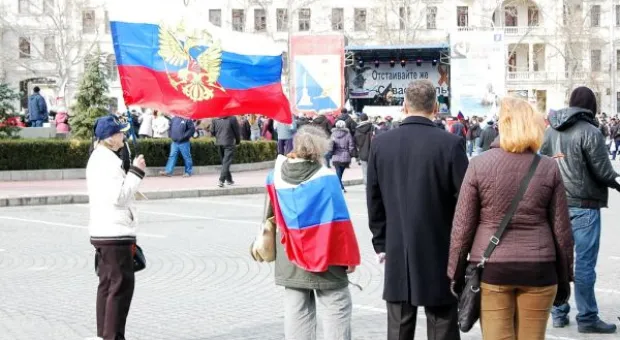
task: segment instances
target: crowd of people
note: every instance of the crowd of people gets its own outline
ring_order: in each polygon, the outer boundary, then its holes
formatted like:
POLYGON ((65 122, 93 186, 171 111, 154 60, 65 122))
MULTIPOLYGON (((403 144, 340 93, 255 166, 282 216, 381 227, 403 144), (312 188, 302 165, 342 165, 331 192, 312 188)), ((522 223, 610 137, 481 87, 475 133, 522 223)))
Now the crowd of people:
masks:
MULTIPOLYGON (((418 307, 425 308, 428 339, 460 340, 459 320, 464 309, 458 305, 466 287, 479 294, 479 304, 470 305, 479 312, 483 340, 519 339, 544 340, 550 315, 556 328, 569 326, 571 281, 574 285, 577 328, 581 334, 615 334, 617 325, 600 320, 595 294, 596 266, 601 234, 601 208, 608 207, 608 187, 620 191, 619 174, 613 169, 603 131, 596 117, 596 97, 590 89, 581 86, 572 93, 569 108, 550 113, 546 119, 524 100, 508 97, 501 100, 498 118, 483 128, 480 119, 462 117, 446 132, 434 120, 437 109, 435 86, 424 79, 411 84, 405 93, 404 118, 396 129, 379 132, 364 114, 356 121, 345 111, 331 124, 326 116, 302 117, 289 125, 274 124, 273 130, 283 141, 274 171, 267 177, 265 220, 278 225, 270 247, 276 250, 275 284, 285 287, 285 339, 314 339, 317 333, 316 304, 322 305, 324 338, 351 340, 352 301, 348 277, 360 263, 359 249, 343 194, 341 176, 354 157, 365 163, 368 221, 378 262, 385 264, 383 299, 387 302, 387 340, 414 339, 418 307), (471 143, 482 144, 488 129, 494 130, 489 149, 470 159, 471 143), (474 270, 480 275, 478 284, 467 278, 474 270), (328 169, 329 159, 336 172, 328 169)), ((140 155, 121 172, 121 160, 113 154, 122 148, 125 125, 113 116, 100 119, 95 129, 97 142, 86 169, 91 209, 90 235, 100 263, 97 303, 97 334, 103 340, 124 339, 125 324, 134 289, 134 277, 130 260, 136 251, 136 226, 133 198, 145 173, 146 163, 140 155)), ((224 158, 230 157, 230 146, 241 142, 241 125, 234 116, 215 120, 210 127, 224 158)), ((186 120, 183 140, 195 132, 193 122, 186 120)), ((229 173, 223 173, 220 182, 233 182, 229 173)), ((252 245, 252 258, 259 258, 252 245)))

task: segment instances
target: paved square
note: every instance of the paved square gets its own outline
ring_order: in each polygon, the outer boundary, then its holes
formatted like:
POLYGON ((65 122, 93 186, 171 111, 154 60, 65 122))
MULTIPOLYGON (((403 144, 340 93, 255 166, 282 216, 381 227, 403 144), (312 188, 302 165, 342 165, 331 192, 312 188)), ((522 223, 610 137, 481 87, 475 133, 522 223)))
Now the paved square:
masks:
MULTIPOLYGON (((147 270, 137 274, 135 294, 128 322, 127 340, 258 340, 283 339, 282 288, 274 286, 272 265, 254 263, 247 252, 261 218, 263 197, 255 195, 140 202, 140 229, 139 240, 148 260, 147 270)), ((97 280, 93 267, 93 247, 89 244, 87 230, 88 210, 86 205, 0 208, 0 340, 75 340, 95 336, 94 308, 97 280)), ((383 268, 375 262, 368 229, 363 187, 353 187, 346 196, 363 253, 363 264, 350 279, 364 287, 363 292, 351 286, 354 301, 353 338, 361 340, 385 339, 386 317, 382 294, 383 268)), ((616 244, 620 234, 618 230, 620 195, 612 192, 611 209, 604 210, 602 247, 598 268, 598 294, 601 317, 613 322, 620 313, 620 288, 616 285, 620 278, 620 248, 616 244)), ((620 335, 600 336, 586 336, 578 334, 574 322, 567 330, 549 330, 548 339, 619 339, 620 335)), ((425 339, 425 321, 421 310, 417 338, 425 339)), ((481 339, 478 328, 461 337, 466 340, 481 339)))

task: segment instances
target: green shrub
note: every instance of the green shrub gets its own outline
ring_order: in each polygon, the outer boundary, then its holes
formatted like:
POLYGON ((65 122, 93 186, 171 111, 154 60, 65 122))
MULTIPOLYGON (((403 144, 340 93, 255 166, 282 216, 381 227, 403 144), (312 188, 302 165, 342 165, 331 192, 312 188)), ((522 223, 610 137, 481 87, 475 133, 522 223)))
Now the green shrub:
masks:
MULTIPOLYGON (((88 160, 90 141, 79 140, 27 139, 17 139, 15 140, 0 140, 0 170, 30 170, 51 169, 84 168, 88 160)), ((234 163, 253 163, 274 160, 276 156, 276 144, 272 142, 244 142, 236 148, 234 163)), ((162 167, 166 164, 170 150, 170 139, 140 139, 138 143, 139 152, 143 154, 149 167, 162 167)), ((191 144, 192 157, 194 166, 220 165, 218 149, 211 138, 192 139, 191 144)), ((182 158, 180 154, 176 165, 182 165, 182 158)), ((132 145, 132 152, 135 152, 132 145)))

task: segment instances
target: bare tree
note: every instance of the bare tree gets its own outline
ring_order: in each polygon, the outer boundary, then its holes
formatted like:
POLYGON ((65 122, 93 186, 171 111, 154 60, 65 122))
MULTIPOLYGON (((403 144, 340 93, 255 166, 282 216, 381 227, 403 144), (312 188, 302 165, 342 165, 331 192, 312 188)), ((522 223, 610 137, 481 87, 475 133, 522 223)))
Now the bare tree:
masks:
MULTIPOLYGON (((67 88, 72 82, 75 67, 84 63, 86 56, 90 54, 97 45, 102 21, 96 19, 96 15, 101 13, 97 7, 89 6, 88 0, 20 0, 18 8, 11 8, 5 0, 0 7, 0 24, 3 28, 4 34, 8 34, 17 41, 18 50, 12 49, 5 49, 0 52, 0 58, 7 66, 17 69, 22 69, 36 77, 50 77, 56 81, 57 92, 67 98, 67 88)), ((107 17, 104 23, 107 31, 107 17)))

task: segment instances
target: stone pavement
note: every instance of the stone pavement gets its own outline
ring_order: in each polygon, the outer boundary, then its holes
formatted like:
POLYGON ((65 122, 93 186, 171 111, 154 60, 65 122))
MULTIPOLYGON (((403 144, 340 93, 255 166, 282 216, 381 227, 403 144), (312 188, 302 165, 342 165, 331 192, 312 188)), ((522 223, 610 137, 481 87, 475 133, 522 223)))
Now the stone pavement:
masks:
MULTIPOLYGON (((189 178, 178 176, 173 177, 147 176, 141 186, 140 191, 149 199, 162 199, 196 197, 247 194, 254 194, 263 192, 266 176, 270 170, 261 170, 259 171, 233 172, 234 186, 227 186, 223 188, 217 187, 219 174, 210 174, 193 176, 189 178)), ((0 207, 13 206, 44 205, 84 203, 88 202, 86 183, 82 178, 78 180, 25 181, 0 182, 0 207)), ((343 178, 346 185, 361 184, 362 175, 361 168, 355 164, 351 168, 346 170, 343 178)))
MULTIPOLYGON (((145 252, 148 262, 147 269, 137 274, 136 290, 127 326, 127 340, 283 340, 283 291, 273 283, 273 264, 260 264, 252 261, 248 252, 262 214, 263 195, 235 196, 160 200, 138 202, 140 225, 138 240, 145 252)), ((95 335, 95 296, 97 281, 93 266, 93 249, 87 238, 88 209, 86 205, 57 205, 47 206, 0 208, 0 340, 80 340, 95 335)), ((346 196, 362 252, 362 264, 350 279, 363 287, 363 292, 350 285, 353 298, 353 340, 378 340, 386 338, 386 317, 385 306, 382 300, 383 266, 376 263, 371 244, 363 187, 351 187, 346 196)), ((603 210, 603 236, 599 258, 597 291, 602 318, 613 322, 620 313, 620 290, 617 285, 620 280, 620 248, 616 245, 620 232, 616 225, 620 219, 620 212, 613 208, 603 210)), ((572 307, 572 325, 562 330, 549 329, 547 340, 595 340, 618 339, 620 335, 590 336, 577 334, 572 307)), ((424 312, 420 311, 417 339, 426 339, 424 312)), ((481 336, 478 328, 462 336, 462 340, 480 340, 481 336)), ((620 194, 610 194, 612 207, 620 207, 620 194)))

